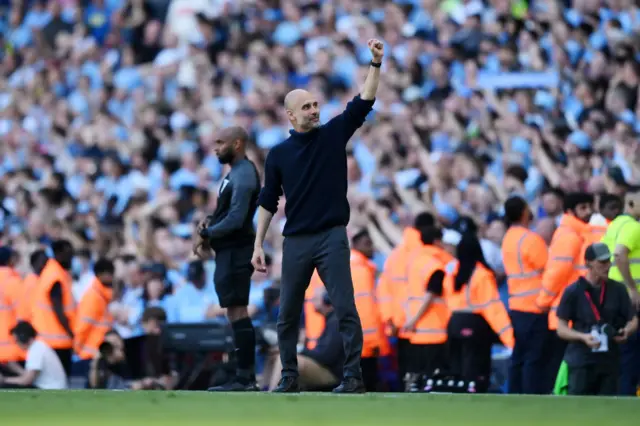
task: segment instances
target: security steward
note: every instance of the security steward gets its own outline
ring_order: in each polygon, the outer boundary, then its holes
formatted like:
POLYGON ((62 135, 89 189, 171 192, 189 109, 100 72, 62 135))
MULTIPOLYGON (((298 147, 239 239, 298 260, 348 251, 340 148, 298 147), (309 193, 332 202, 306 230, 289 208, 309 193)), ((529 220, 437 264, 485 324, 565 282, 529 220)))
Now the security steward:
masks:
POLYGON ((388 356, 390 352, 389 344, 385 334, 385 329, 375 297, 376 266, 373 262, 374 250, 373 242, 368 232, 364 230, 355 234, 352 238, 352 246, 350 262, 352 280, 354 287, 354 294, 357 310, 360 317, 363 331, 363 348, 361 356, 361 366, 363 382, 368 393, 377 391, 378 375, 378 363, 379 357, 388 356))
POLYGON ((113 284, 115 269, 114 263, 107 259, 98 259, 93 267, 95 276, 90 288, 83 296, 78 306, 74 332, 75 336, 74 344, 76 353, 88 369, 90 363, 99 353, 99 349, 106 335, 110 330, 113 324, 113 318, 108 308, 113 296, 113 284))
MULTIPOLYGON (((619 216, 610 223, 602 242, 606 244, 613 255, 613 265, 609 272, 609 278, 625 285, 629 293, 635 311, 640 313, 640 188, 632 188, 626 194, 624 214, 619 216)), ((635 334, 622 347, 622 364, 620 374, 620 394, 630 396, 635 395, 640 384, 640 333, 635 334)))
POLYGON ((33 302, 32 302, 40 276, 49 258, 44 250, 39 249, 34 251, 30 256, 30 264, 32 271, 25 278, 22 283, 21 293, 18 297, 15 303, 15 307, 17 319, 28 322, 31 321, 33 302))
MULTIPOLYGON (((425 375, 431 375, 435 371, 444 367, 446 357, 447 327, 451 314, 443 298, 443 283, 445 276, 444 267, 455 258, 445 251, 442 244, 443 234, 442 230, 435 226, 420 228, 422 244, 409 267, 408 293, 409 299, 407 318, 403 331, 410 336, 410 357, 407 375, 405 379, 405 391, 410 392, 420 391, 423 384, 421 378, 425 375)), ((447 231, 457 236, 457 241, 448 241, 454 245, 460 242, 461 235, 454 231, 447 231)))
POLYGON ((448 263, 445 268, 445 279, 443 285, 444 294, 447 305, 452 312, 448 327, 451 372, 466 382, 474 381, 476 385, 475 390, 479 392, 485 392, 489 389, 491 369, 491 349, 494 342, 500 341, 507 347, 512 349, 514 345, 513 331, 510 319, 499 295, 495 275, 485 260, 480 243, 474 232, 466 232, 456 248, 456 259, 448 263))
MULTIPOLYGON (((374 253, 373 242, 367 230, 358 232, 352 237, 350 265, 356 308, 361 319, 363 334, 363 347, 361 357, 361 367, 364 386, 369 393, 377 390, 378 378, 378 363, 379 357, 389 356, 390 350, 389 344, 385 334, 385 330, 375 295, 376 266, 372 261, 374 253)), ((305 324, 311 325, 311 335, 318 337, 312 342, 307 340, 307 349, 314 349, 318 339, 324 332, 327 318, 317 310, 317 299, 325 294, 324 285, 317 273, 315 273, 311 283, 312 293, 304 295, 311 301, 305 303, 305 324), (309 304, 316 309, 314 316, 308 316, 307 308, 309 304), (321 315, 321 319, 317 319, 317 315, 321 315)))
MULTIPOLYGON (((590 232, 589 222, 593 212, 594 198, 592 194, 578 192, 567 194, 564 201, 565 212, 562 216, 549 246, 548 258, 542 278, 542 286, 536 302, 544 312, 548 311, 548 319, 549 329, 553 331, 557 329, 557 321, 556 310, 564 290, 569 285, 577 280, 581 274, 579 268, 582 261, 581 254, 585 238, 590 232)), ((553 332, 550 336, 547 352, 547 366, 545 390, 551 392, 566 349, 566 342, 558 338, 553 332)))
POLYGON ((565 354, 565 360, 568 366, 568 395, 617 395, 620 363, 620 349, 619 344, 624 342, 637 331, 638 321, 625 285, 607 278, 611 264, 611 254, 606 244, 596 243, 587 248, 584 256, 588 271, 585 277, 580 277, 577 281, 566 288, 557 310, 558 324, 557 334, 562 339, 569 342, 565 354))
POLYGON ((49 259, 42 271, 32 299, 33 303, 31 317, 32 326, 36 329, 39 339, 43 341, 56 352, 68 377, 71 373, 74 337, 73 331, 76 313, 76 307, 72 292, 72 277, 70 273, 74 251, 70 242, 66 240, 56 240, 51 245, 54 257, 49 259))
POLYGON ((548 340, 548 323, 547 316, 535 302, 542 286, 542 276, 547 260, 547 246, 541 236, 529 229, 533 215, 525 200, 519 197, 512 197, 505 202, 504 211, 509 226, 502 243, 502 254, 509 292, 509 312, 514 330, 515 346, 512 354, 509 375, 509 394, 543 394, 545 390, 541 383, 540 377, 544 377, 545 345, 548 340))
POLYGON ((255 234, 253 223, 260 186, 260 180, 256 167, 246 156, 246 145, 250 139, 247 132, 240 127, 231 127, 223 130, 216 139, 215 152, 220 162, 231 166, 230 171, 223 180, 219 190, 217 207, 213 215, 207 217, 198 227, 198 238, 194 251, 198 255, 203 248, 214 250, 216 255, 216 268, 214 276, 215 289, 222 307, 227 309, 227 316, 232 327, 236 350, 238 367, 236 376, 231 382, 210 389, 210 391, 259 391, 255 378, 255 331, 247 309, 251 284, 251 279, 254 269, 251 264, 255 234))
POLYGON ((404 228, 402 241, 395 247, 386 260, 376 290, 378 302, 383 321, 386 325, 386 333, 389 338, 397 338, 397 358, 399 379, 404 380, 407 367, 410 363, 410 340, 411 334, 403 331, 407 319, 406 314, 408 307, 408 269, 416 250, 422 246, 420 228, 435 226, 435 217, 430 213, 424 212, 417 215, 412 226, 404 228))

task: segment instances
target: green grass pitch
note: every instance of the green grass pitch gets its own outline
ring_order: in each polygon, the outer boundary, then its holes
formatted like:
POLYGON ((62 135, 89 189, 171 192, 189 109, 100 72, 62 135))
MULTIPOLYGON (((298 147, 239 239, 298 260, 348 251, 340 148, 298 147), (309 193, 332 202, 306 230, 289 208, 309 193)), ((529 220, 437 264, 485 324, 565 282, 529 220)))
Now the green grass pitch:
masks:
POLYGON ((640 398, 611 398, 484 395, 436 395, 378 394, 337 396, 320 394, 282 395, 264 394, 215 394, 200 392, 56 391, 0 391, 0 424, 7 426, 77 426, 127 425, 172 426, 200 425, 249 426, 325 425, 330 426, 434 425, 457 426, 481 425, 502 426, 542 426, 546 425, 573 426, 638 425, 640 421, 640 398))

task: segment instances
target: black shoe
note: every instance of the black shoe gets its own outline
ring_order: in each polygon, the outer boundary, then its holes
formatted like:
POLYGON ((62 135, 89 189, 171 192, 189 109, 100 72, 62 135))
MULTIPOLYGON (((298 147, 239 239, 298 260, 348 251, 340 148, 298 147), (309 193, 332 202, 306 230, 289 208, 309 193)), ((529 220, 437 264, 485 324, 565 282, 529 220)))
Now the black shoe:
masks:
POLYGON ((236 380, 227 383, 219 386, 212 387, 207 390, 210 392, 256 392, 261 391, 255 381, 251 381, 246 383, 236 380))
POLYGON ((296 377, 286 376, 281 379, 276 388, 271 391, 277 393, 296 393, 300 392, 300 388, 296 377))
POLYGON ((361 394, 366 393, 366 389, 361 379, 359 379, 352 377, 347 377, 341 382, 342 383, 331 392, 341 394, 361 394))

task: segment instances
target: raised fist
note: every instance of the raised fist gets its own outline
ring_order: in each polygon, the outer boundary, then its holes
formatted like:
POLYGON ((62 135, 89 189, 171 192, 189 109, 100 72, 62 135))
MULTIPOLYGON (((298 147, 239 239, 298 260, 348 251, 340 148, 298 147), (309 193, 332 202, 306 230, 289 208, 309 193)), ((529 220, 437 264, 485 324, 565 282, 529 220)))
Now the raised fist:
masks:
POLYGON ((376 39, 370 39, 367 44, 372 54, 374 62, 380 62, 382 59, 384 55, 384 46, 383 44, 380 40, 376 39))

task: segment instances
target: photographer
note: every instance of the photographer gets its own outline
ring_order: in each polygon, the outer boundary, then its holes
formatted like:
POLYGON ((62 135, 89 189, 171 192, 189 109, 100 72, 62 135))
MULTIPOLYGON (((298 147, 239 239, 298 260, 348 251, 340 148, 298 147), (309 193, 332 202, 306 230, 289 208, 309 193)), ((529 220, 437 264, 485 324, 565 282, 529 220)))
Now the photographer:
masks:
POLYGON ((557 332, 560 338, 569 342, 564 357, 569 369, 568 386, 568 395, 616 395, 618 390, 618 376, 620 365, 620 351, 619 344, 625 342, 637 329, 638 323, 627 290, 624 285, 608 279, 608 274, 611 263, 611 253, 605 244, 596 243, 589 246, 585 251, 585 261, 588 271, 585 277, 580 278, 566 289, 557 310, 559 321, 557 332))

